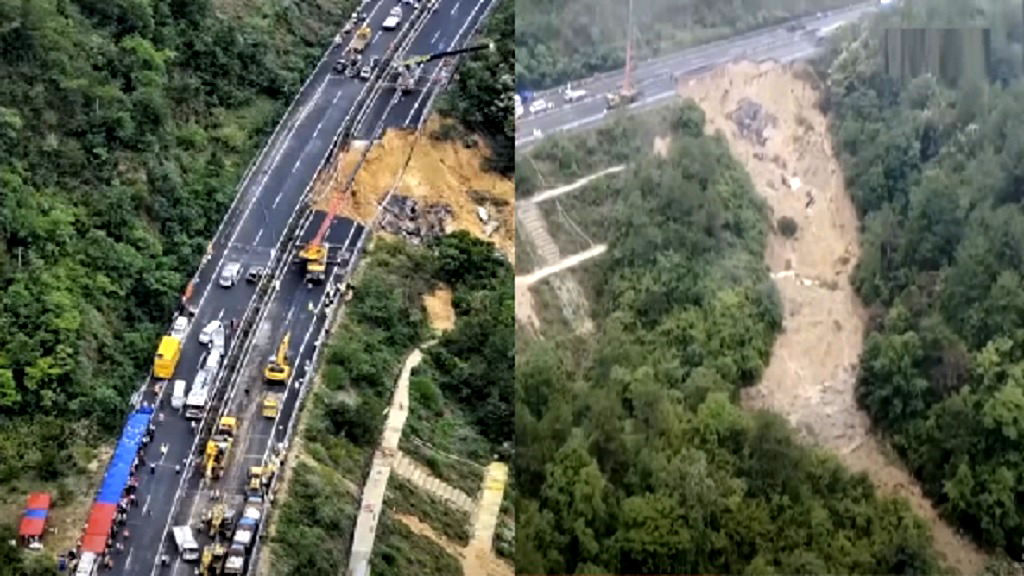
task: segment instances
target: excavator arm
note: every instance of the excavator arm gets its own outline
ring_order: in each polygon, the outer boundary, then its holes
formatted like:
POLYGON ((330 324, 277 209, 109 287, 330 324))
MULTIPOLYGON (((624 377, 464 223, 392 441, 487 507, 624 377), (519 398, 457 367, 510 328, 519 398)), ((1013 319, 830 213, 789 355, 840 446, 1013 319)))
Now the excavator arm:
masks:
POLYGON ((496 45, 491 41, 487 41, 476 45, 457 49, 444 51, 426 55, 413 56, 399 63, 400 67, 425 64, 431 61, 447 57, 452 56, 479 51, 486 49, 493 51, 496 45))

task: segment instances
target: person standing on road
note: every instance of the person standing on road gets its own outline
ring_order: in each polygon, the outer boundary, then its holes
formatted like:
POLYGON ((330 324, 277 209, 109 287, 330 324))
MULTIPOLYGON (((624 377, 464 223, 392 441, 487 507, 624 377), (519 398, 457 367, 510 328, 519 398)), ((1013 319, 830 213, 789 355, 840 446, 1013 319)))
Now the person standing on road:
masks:
POLYGON ((150 465, 150 469, 151 475, 155 474, 155 469, 156 465, 155 463, 151 463, 150 465))

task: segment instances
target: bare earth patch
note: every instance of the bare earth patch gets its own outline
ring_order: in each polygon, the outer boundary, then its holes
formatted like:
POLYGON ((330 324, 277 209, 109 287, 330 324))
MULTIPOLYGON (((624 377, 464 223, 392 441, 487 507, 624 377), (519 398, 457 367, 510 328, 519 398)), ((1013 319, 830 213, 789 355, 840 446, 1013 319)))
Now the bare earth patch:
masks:
POLYGON ((986 558, 972 543, 958 536, 954 528, 942 521, 913 478, 900 465, 889 460, 871 432, 869 419, 856 405, 854 387, 865 328, 865 312, 848 279, 858 257, 858 223, 828 136, 826 117, 818 110, 816 90, 794 74, 794 69, 776 64, 738 63, 681 85, 680 93, 695 99, 707 113, 707 131, 724 133, 735 156, 744 164, 756 187, 774 212, 773 220, 783 216, 793 217, 800 227, 791 240, 775 233, 770 239, 765 257, 783 300, 785 329, 775 342, 772 357, 759 385, 743 392, 746 407, 770 409, 787 417, 805 439, 818 443, 833 451, 853 470, 866 472, 882 493, 902 495, 931 526, 935 547, 960 574, 979 574, 986 558))
POLYGON ((453 329, 455 325, 455 313, 452 303, 452 293, 449 287, 445 286, 441 286, 432 292, 423 296, 423 301, 427 314, 430 327, 437 332, 444 332, 453 329))

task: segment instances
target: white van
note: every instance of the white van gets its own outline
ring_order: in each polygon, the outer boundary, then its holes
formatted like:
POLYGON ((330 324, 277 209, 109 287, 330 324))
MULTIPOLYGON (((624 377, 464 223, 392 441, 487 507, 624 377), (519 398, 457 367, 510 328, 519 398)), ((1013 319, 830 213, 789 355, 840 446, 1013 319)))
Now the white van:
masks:
POLYGON ((212 374, 216 373, 220 363, 222 355, 222 348, 213 348, 206 357, 204 367, 208 373, 212 374))
POLYGON ((179 410, 185 405, 187 382, 184 380, 180 379, 174 381, 173 388, 173 393, 171 399, 171 405, 174 410, 179 410))
POLYGON ((200 553, 199 547, 194 538, 191 527, 186 525, 172 527, 172 530, 175 542, 178 548, 180 557, 185 561, 198 561, 200 553))

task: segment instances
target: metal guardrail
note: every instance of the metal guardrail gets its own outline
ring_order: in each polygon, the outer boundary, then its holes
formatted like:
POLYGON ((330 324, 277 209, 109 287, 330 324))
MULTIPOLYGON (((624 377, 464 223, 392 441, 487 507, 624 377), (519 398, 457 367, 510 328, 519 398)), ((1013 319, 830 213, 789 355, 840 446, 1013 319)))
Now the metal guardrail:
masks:
MULTIPOLYGON (((186 461, 186 472, 180 480, 160 545, 166 546, 169 527, 178 511, 182 490, 196 472, 196 467, 192 465, 199 455, 196 449, 202 438, 208 437, 231 403, 237 391, 237 373, 251 351, 253 344, 253 332, 259 327, 268 309, 266 305, 277 291, 281 277, 286 273, 297 249, 298 235, 308 226, 314 212, 308 207, 294 212, 290 218, 269 266, 274 273, 263 278, 257 286, 256 293, 239 322, 239 326, 226 355, 224 365, 215 381, 209 407, 205 413, 186 461), (223 385, 224 378, 229 375, 233 378, 227 386, 223 385), (245 343, 242 348, 238 348, 239 341, 245 343)), ((309 183, 303 193, 300 203, 308 202, 317 177, 329 166, 341 144, 355 128, 361 124, 371 103, 379 96, 379 78, 382 72, 378 70, 360 93, 352 107, 351 111, 360 110, 355 122, 351 122, 352 112, 347 115, 309 183)), ((384 58, 393 57, 396 51, 396 43, 403 49, 407 46, 412 28, 405 28, 385 54, 384 58)), ((346 186, 350 186, 369 151, 369 146, 363 153, 346 186)), ((398 99, 394 98, 389 104, 378 126, 382 123, 387 113, 398 99)), ((154 560, 153 574, 158 570, 159 554, 154 560)), ((423 21, 433 12, 433 8, 422 15, 423 21)), ((350 262, 355 262, 359 256, 354 255, 350 262)), ((357 245, 361 249, 362 237, 357 245)), ((263 532, 262 523, 259 534, 263 532)))

